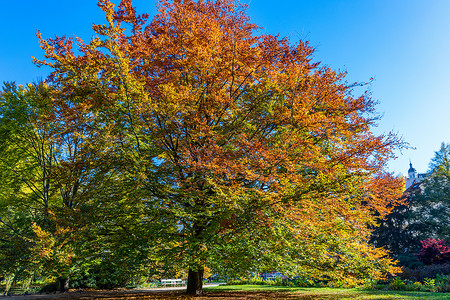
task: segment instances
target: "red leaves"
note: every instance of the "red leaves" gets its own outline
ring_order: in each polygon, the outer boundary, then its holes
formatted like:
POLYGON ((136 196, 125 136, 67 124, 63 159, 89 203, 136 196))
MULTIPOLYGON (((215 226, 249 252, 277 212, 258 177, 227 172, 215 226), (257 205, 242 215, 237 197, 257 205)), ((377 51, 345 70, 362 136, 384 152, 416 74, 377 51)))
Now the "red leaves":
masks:
POLYGON ((446 241, 441 239, 435 239, 429 238, 422 241, 421 240, 422 248, 419 254, 417 255, 419 260, 423 262, 425 265, 450 263, 450 247, 446 245, 446 241))

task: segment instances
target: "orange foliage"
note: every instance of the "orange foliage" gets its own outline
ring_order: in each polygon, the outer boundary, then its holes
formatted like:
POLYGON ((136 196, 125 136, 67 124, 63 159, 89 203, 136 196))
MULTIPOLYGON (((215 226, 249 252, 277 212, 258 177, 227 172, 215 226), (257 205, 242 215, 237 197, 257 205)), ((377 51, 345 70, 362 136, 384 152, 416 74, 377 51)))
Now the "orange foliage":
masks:
POLYGON ((373 224, 376 215, 384 215, 389 211, 387 207, 398 199, 402 181, 383 171, 395 148, 405 146, 393 133, 377 136, 370 129, 378 121, 374 102, 368 94, 353 98, 351 86, 343 80, 345 75, 312 61, 313 50, 305 40, 293 45, 288 39, 258 33, 258 27, 250 22, 243 7, 230 0, 210 1, 159 1, 157 16, 148 24, 146 16, 136 15, 130 0, 123 0, 116 10, 109 0, 100 0, 99 5, 106 15, 107 24, 93 26, 97 35, 87 44, 77 38, 78 52, 74 52, 71 38, 39 39, 46 54, 47 61, 35 60, 37 64, 51 66, 53 71, 49 79, 57 88, 54 105, 59 118, 73 133, 82 128, 100 132, 89 136, 103 140, 94 144, 104 147, 104 161, 112 167, 117 160, 109 158, 121 156, 120 164, 131 164, 138 182, 148 187, 147 196, 153 199, 181 225, 179 237, 189 250, 180 250, 190 268, 212 260, 207 250, 223 244, 237 242, 236 237, 249 240, 247 246, 259 239, 264 240, 275 252, 284 247, 293 249, 285 257, 305 264, 302 252, 317 256, 328 264, 330 269, 337 269, 338 261, 330 258, 352 253, 340 267, 358 259, 377 262, 384 253, 367 245, 368 225, 373 224), (287 232, 283 241, 279 232, 287 232))

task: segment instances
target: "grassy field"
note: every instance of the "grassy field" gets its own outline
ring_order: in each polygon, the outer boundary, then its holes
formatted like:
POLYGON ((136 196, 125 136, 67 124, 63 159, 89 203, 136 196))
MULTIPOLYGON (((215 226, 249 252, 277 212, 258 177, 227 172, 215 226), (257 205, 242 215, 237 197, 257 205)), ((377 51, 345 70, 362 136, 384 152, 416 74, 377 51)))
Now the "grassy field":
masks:
POLYGON ((391 299, 406 299, 411 300, 415 299, 444 300, 450 300, 450 293, 411 292, 403 291, 370 291, 358 289, 313 288, 283 287, 259 285, 236 285, 234 286, 222 286, 207 288, 204 290, 211 296, 217 299, 217 296, 229 299, 293 299, 321 299, 325 300, 338 299, 351 299, 355 300, 364 299, 378 300, 391 299), (225 296, 229 293, 229 297, 225 296))
POLYGON ((409 300, 450 300, 450 293, 411 292, 403 291, 368 291, 360 289, 311 288, 288 287, 284 287, 260 285, 235 285, 230 286, 206 287, 204 295, 200 296, 196 296, 186 295, 183 290, 173 291, 167 291, 147 289, 127 290, 128 289, 108 290, 94 290, 79 292, 57 293, 28 296, 7 297, 12 300, 21 300, 28 299, 33 300, 50 299, 54 300, 59 299, 86 299, 116 300, 123 299, 146 300, 150 299, 169 300, 246 300, 250 299, 254 300, 273 299, 302 300, 363 300, 367 299, 376 300, 394 299, 409 300))

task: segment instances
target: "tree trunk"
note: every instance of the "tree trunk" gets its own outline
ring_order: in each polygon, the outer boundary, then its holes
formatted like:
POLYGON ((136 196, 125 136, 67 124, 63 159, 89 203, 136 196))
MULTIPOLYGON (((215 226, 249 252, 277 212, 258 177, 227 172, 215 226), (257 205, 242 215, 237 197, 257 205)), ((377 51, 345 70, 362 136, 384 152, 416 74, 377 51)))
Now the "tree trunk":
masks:
POLYGON ((189 269, 188 276, 187 288, 187 292, 188 294, 201 295, 203 292, 202 288, 203 286, 203 274, 204 270, 203 267, 198 266, 197 270, 195 270, 189 269))
POLYGON ((69 279, 66 277, 58 277, 57 280, 58 286, 58 290, 62 292, 68 291, 69 287, 69 279))

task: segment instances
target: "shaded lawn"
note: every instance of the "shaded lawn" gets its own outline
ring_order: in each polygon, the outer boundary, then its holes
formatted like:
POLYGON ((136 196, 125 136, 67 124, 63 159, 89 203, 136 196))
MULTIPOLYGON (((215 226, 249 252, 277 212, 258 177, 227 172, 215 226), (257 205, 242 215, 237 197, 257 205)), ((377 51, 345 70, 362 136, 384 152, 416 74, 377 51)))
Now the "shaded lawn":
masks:
POLYGON ((82 293, 77 292, 45 295, 40 295, 12 297, 7 297, 12 300, 63 299, 130 299, 141 300, 145 299, 202 300, 218 300, 222 299, 229 300, 245 300, 250 299, 254 300, 271 299, 304 300, 333 300, 337 299, 348 300, 350 299, 355 300, 381 300, 390 299, 413 300, 450 300, 450 293, 409 292, 405 291, 369 291, 358 289, 307 288, 269 286, 259 285, 236 285, 234 286, 227 286, 209 287, 205 288, 205 295, 201 296, 190 296, 183 293, 183 291, 176 291, 136 290, 87 291, 82 293))

